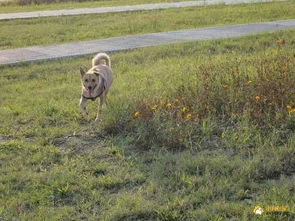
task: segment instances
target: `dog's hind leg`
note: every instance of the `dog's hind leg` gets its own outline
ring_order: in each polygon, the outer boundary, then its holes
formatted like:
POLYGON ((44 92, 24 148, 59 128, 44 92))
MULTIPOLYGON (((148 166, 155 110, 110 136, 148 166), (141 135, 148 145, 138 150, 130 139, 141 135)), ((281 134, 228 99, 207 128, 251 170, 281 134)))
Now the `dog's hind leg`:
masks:
POLYGON ((86 108, 87 99, 86 99, 82 96, 81 95, 80 101, 80 105, 81 113, 84 117, 88 115, 88 112, 86 108))

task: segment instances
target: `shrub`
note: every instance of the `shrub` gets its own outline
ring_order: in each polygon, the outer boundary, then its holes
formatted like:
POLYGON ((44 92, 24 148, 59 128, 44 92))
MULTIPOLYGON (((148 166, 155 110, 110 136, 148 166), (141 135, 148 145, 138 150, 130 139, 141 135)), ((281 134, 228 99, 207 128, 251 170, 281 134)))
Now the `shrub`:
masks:
POLYGON ((224 57, 217 56, 200 64, 196 63, 194 68, 186 75, 190 80, 180 77, 179 82, 187 82, 178 84, 168 97, 152 97, 147 95, 145 99, 136 101, 124 112, 113 116, 112 124, 106 124, 104 129, 110 132, 132 132, 135 143, 144 147, 157 146, 166 146, 174 148, 194 147, 201 142, 205 136, 208 141, 215 139, 218 143, 222 133, 227 128, 232 128, 233 133, 237 128, 240 122, 246 120, 259 129, 263 135, 273 128, 287 127, 294 131, 294 119, 295 105, 294 101, 295 93, 295 59, 289 52, 285 53, 279 45, 278 49, 266 51, 264 55, 247 56, 230 54, 224 57))

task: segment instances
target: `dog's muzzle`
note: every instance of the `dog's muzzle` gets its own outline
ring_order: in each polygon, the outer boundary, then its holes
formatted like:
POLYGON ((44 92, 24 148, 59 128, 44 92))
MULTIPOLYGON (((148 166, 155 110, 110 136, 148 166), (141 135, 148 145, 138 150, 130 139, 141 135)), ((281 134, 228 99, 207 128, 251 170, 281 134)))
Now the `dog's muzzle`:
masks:
POLYGON ((97 85, 93 86, 95 87, 88 86, 90 87, 86 88, 86 92, 87 91, 89 96, 91 96, 92 92, 93 92, 97 85))

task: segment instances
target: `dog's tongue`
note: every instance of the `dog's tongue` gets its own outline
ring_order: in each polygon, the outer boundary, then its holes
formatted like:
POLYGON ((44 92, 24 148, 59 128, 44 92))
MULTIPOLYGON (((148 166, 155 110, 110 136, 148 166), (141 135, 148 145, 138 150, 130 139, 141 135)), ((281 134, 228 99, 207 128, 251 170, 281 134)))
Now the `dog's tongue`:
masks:
POLYGON ((88 95, 91 96, 91 90, 87 89, 88 95))

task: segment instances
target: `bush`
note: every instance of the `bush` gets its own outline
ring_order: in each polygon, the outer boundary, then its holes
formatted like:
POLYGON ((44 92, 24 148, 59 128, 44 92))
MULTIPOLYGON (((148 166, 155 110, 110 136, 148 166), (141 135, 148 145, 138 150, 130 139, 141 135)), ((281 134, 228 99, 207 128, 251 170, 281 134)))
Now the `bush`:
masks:
POLYGON ((213 141, 219 145, 224 145, 219 142, 224 131, 230 127, 234 134, 239 126, 239 122, 247 120, 253 127, 257 127, 263 135, 275 128, 287 127, 294 132, 294 123, 295 107, 294 99, 295 77, 295 59, 291 54, 283 51, 280 44, 277 49, 264 52, 264 56, 260 54, 252 56, 235 55, 231 54, 221 58, 217 56, 208 61, 195 64, 195 68, 189 71, 189 80, 181 76, 172 93, 166 97, 147 97, 143 100, 137 100, 124 111, 114 116, 111 124, 106 124, 104 129, 112 133, 132 132, 135 143, 144 147, 157 146, 165 146, 174 148, 195 147, 206 138, 207 144, 213 141))

